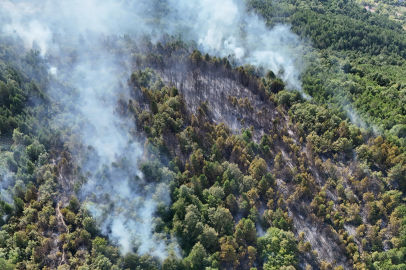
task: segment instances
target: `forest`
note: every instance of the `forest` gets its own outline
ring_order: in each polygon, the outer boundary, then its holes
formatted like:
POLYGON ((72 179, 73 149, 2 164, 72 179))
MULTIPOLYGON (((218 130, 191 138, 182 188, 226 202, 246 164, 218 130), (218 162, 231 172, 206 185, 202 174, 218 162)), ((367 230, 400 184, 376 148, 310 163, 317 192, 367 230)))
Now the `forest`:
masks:
MULTIPOLYGON (((117 270, 137 269, 192 270, 236 269, 265 270, 322 269, 391 270, 406 269, 406 75, 406 37, 402 19, 394 19, 387 11, 371 12, 365 8, 367 2, 344 0, 303 1, 293 0, 269 0, 223 1, 235 3, 248 23, 234 26, 245 42, 233 44, 230 38, 225 45, 251 46, 249 30, 263 31, 249 25, 257 23, 252 14, 263 20, 265 32, 289 24, 289 35, 272 32, 277 38, 290 40, 293 48, 281 49, 280 43, 270 42, 268 50, 287 59, 264 67, 253 56, 258 48, 243 47, 252 54, 239 59, 237 50, 226 54, 204 45, 205 39, 195 40, 178 14, 187 3, 174 4, 171 0, 155 0, 150 3, 123 1, 126 9, 115 15, 117 1, 95 2, 98 7, 84 1, 100 15, 100 24, 106 23, 105 13, 117 21, 113 28, 93 28, 99 17, 94 17, 84 32, 79 34, 68 27, 41 41, 48 32, 34 23, 28 24, 36 35, 27 48, 24 36, 32 37, 12 23, 14 8, 26 7, 23 1, 4 1, 11 4, 0 4, 10 14, 0 13, 0 269, 117 270), (131 25, 134 8, 139 8, 146 33, 116 33, 119 24, 131 25), (300 88, 295 84, 296 65, 300 88), (292 66, 286 55, 295 60, 292 66), (14 32, 3 25, 15 27, 14 32)), ((219 31, 223 31, 216 14, 199 13, 204 20, 208 17, 219 31)), ((30 10, 25 20, 37 18, 40 23, 49 19, 30 10)), ((385 5, 403 7, 404 3, 383 1, 385 5)), ((45 13, 54 10, 47 0, 45 13)), ((206 1, 198 1, 201 9, 206 10, 206 1)), ((72 19, 68 26, 81 26, 72 19)))

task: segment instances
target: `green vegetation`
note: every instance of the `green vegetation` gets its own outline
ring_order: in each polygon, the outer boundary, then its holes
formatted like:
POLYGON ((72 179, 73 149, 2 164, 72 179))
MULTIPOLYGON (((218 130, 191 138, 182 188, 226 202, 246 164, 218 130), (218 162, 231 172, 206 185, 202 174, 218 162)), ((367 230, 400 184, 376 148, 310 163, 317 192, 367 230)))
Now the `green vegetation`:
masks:
MULTIPOLYGON (((304 92, 312 96, 308 101, 301 93, 286 89, 283 81, 270 71, 265 77, 257 77, 252 66, 232 67, 228 59, 203 55, 188 44, 166 34, 161 38, 167 42, 153 44, 147 35, 136 42, 128 37, 105 37, 102 47, 114 57, 131 56, 132 74, 119 74, 127 84, 130 97, 120 96, 115 112, 119 119, 135 123, 136 129, 127 132, 130 140, 143 144, 141 161, 132 163, 123 157, 92 171, 101 181, 114 182, 116 173, 134 167, 141 172, 145 182, 137 175, 129 180, 131 192, 142 186, 166 184, 171 202, 168 206, 158 193, 154 194, 157 206, 153 215, 153 235, 166 243, 176 241, 180 248, 170 250, 163 260, 147 252, 140 254, 140 243, 131 243, 130 252, 123 254, 118 243, 108 236, 108 228, 102 228, 89 205, 101 205, 104 216, 135 215, 142 199, 126 202, 126 198, 113 201, 108 193, 84 195, 80 192, 92 176, 83 169, 97 158, 93 147, 81 144, 80 135, 84 120, 66 117, 79 109, 73 101, 78 97, 67 76, 59 79, 47 73, 48 63, 60 64, 62 74, 69 74, 71 67, 62 63, 75 63, 75 53, 65 53, 66 59, 43 59, 37 51, 25 52, 16 41, 5 38, 0 39, 0 175, 2 191, 0 205, 0 269, 261 269, 405 269, 406 247, 406 79, 406 40, 401 23, 380 12, 372 13, 357 3, 350 1, 264 1, 250 0, 248 10, 261 14, 270 26, 280 22, 291 23, 293 31, 312 41, 316 49, 305 56, 309 63, 301 77, 304 92), (56 85, 65 91, 52 91, 56 85)), ((67 45, 66 52, 73 50, 67 45)))
POLYGON ((297 1, 259 1, 253 0, 249 2, 249 7, 265 17, 269 25, 281 22, 292 24, 292 30, 304 38, 310 38, 316 50, 313 54, 307 56, 309 65, 302 76, 303 90, 312 96, 318 104, 327 104, 332 107, 349 114, 353 121, 363 124, 389 136, 394 135, 403 138, 406 121, 405 95, 404 86, 406 85, 404 67, 406 54, 406 42, 403 29, 400 23, 389 19, 384 15, 372 13, 352 1, 315 1, 311 2, 297 1))

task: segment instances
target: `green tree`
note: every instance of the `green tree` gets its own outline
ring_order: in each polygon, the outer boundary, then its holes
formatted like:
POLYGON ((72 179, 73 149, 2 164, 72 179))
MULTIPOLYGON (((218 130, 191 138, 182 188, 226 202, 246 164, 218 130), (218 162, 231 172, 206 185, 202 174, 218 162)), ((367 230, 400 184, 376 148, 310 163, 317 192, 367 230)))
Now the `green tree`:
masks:
POLYGON ((266 174, 267 170, 267 165, 264 159, 257 157, 251 162, 249 169, 249 171, 252 177, 258 181, 260 181, 262 177, 266 174))
POLYGON ((268 230, 265 236, 258 238, 258 245, 262 259, 265 260, 263 267, 267 270, 274 270, 279 269, 284 266, 289 267, 287 266, 297 267, 298 263, 297 254, 298 256, 298 251, 295 238, 292 232, 287 232, 277 228, 271 226, 268 230))
POLYGON ((201 270, 205 269, 206 265, 205 259, 207 255, 206 251, 203 246, 200 242, 199 242, 194 245, 194 246, 188 257, 184 259, 184 265, 186 269, 197 270, 201 270))
POLYGON ((124 265, 125 269, 136 269, 136 267, 139 261, 139 259, 137 255, 132 253, 129 253, 125 255, 124 260, 124 265))
POLYGON ((158 106, 155 100, 152 100, 151 105, 151 109, 154 114, 158 114, 158 106))
POLYGON ((234 233, 236 240, 239 244, 247 243, 245 242, 252 243, 256 243, 257 236, 256 228, 254 223, 252 220, 244 218, 240 220, 235 229, 235 235, 234 233))
POLYGON ((176 253, 172 251, 168 254, 170 255, 163 261, 162 268, 164 270, 181 270, 182 268, 182 260, 175 254, 176 253))
POLYGON ((12 198, 14 199, 14 206, 16 215, 19 216, 23 213, 24 207, 24 201, 20 198, 16 197, 12 198))
POLYGON ((76 213, 78 212, 80 208, 80 204, 79 200, 75 197, 74 197, 70 200, 69 204, 69 208, 72 212, 76 213))
POLYGON ((11 264, 4 259, 5 258, 0 258, 0 269, 7 270, 11 270, 15 269, 15 265, 11 264))
POLYGON ((222 236, 226 234, 231 234, 232 229, 234 225, 233 218, 229 210, 220 206, 221 207, 215 208, 209 208, 208 210, 208 214, 211 226, 213 227, 220 236, 222 236))
POLYGON ((97 233, 97 229, 95 221, 90 217, 87 217, 83 219, 82 223, 85 230, 89 232, 92 236, 93 238, 97 233))
POLYGON ((95 260, 94 265, 96 270, 111 270, 112 264, 109 259, 102 255, 99 255, 95 260))
POLYGON ((215 229, 207 225, 205 225, 203 232, 199 237, 199 240, 200 242, 206 250, 212 253, 215 249, 216 250, 219 244, 218 239, 218 234, 215 230, 215 229))

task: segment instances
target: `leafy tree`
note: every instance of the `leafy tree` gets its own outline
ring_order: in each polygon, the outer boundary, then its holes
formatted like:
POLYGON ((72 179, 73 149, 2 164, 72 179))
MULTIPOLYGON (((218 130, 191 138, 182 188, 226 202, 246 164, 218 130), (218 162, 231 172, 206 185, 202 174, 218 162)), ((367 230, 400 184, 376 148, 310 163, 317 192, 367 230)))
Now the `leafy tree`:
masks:
POLYGON ((164 270, 178 270, 182 269, 182 261, 174 252, 170 252, 169 256, 163 261, 162 268, 164 270))
POLYGON ((255 225, 252 220, 244 218, 240 220, 235 229, 235 235, 234 233, 237 242, 241 244, 246 243, 244 242, 251 243, 255 243, 256 241, 257 236, 256 238, 257 233, 256 230, 255 225))
POLYGON ((15 269, 15 265, 11 264, 8 262, 3 258, 1 258, 0 261, 0 268, 6 270, 11 270, 15 269))
POLYGON ((139 262, 139 259, 137 255, 130 253, 128 253, 124 258, 125 269, 126 268, 131 269, 135 269, 137 266, 139 262))
POLYGON ((95 260, 94 265, 96 270, 110 270, 112 266, 112 264, 109 259, 102 255, 99 255, 95 260))
POLYGON ((194 246, 188 257, 184 259, 183 263, 186 269, 205 269, 206 263, 205 259, 207 255, 206 251, 200 242, 199 242, 194 245, 194 246))
POLYGON ((85 230, 89 232, 92 236, 95 236, 97 233, 97 228, 94 220, 91 217, 87 217, 83 219, 82 223, 85 230))
POLYGON ((264 265, 264 269, 278 269, 283 266, 289 267, 287 266, 297 267, 298 262, 297 255, 298 251, 295 238, 292 232, 287 232, 277 228, 272 227, 268 229, 267 234, 263 237, 258 238, 258 244, 260 251, 261 256, 265 261, 264 265))
POLYGON ((18 217, 19 216, 23 213, 24 206, 24 202, 21 198, 15 197, 13 198, 14 200, 15 213, 18 217))
POLYGON ((211 225, 216 231, 221 236, 226 234, 230 234, 233 227, 233 218, 229 210, 220 206, 221 207, 213 208, 209 208, 208 211, 208 215, 210 222, 211 225))
POLYGON ((267 166, 265 160, 261 158, 255 158, 251 163, 250 168, 249 166, 249 171, 252 177, 258 181, 266 174, 267 166))
POLYGON ((207 225, 205 225, 203 232, 199 237, 199 240, 200 242, 206 250, 212 253, 212 252, 216 250, 219 244, 218 239, 218 234, 214 229, 207 225))

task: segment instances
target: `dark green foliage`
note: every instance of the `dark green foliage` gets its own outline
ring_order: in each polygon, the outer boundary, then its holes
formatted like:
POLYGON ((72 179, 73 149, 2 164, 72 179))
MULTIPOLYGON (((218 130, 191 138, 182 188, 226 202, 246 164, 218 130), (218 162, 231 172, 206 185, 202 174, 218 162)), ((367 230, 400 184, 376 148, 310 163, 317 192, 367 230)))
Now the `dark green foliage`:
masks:
POLYGON ((135 269, 139 262, 139 259, 137 255, 133 254, 127 254, 124 258, 125 269, 135 269))
POLYGON ((22 214, 24 207, 24 201, 20 198, 16 197, 12 198, 14 199, 14 203, 15 213, 18 217, 19 216, 22 214))
POLYGON ((93 238, 97 233, 97 229, 95 221, 90 217, 87 217, 83 219, 83 225, 84 229, 92 235, 93 238))
POLYGON ((70 200, 69 205, 69 210, 70 210, 75 213, 77 213, 78 212, 80 208, 80 204, 79 200, 75 197, 74 197, 70 200))
POLYGON ((207 264, 205 261, 206 255, 207 257, 206 252, 203 246, 202 246, 200 242, 195 245, 187 258, 185 258, 184 263, 186 269, 197 270, 201 270, 206 268, 207 264))
POLYGON ((154 99, 151 103, 151 108, 153 113, 156 114, 158 113, 158 107, 154 99))
POLYGON ((284 85, 283 81, 279 78, 278 78, 274 80, 270 83, 270 89, 273 93, 277 93, 283 90, 284 89, 284 85))
POLYGON ((174 87, 173 87, 171 91, 172 91, 171 94, 173 97, 177 96, 178 94, 178 89, 174 87))
POLYGON ((183 265, 182 264, 182 260, 178 258, 176 254, 173 252, 171 252, 167 258, 163 261, 162 268, 164 270, 181 270, 183 265))

